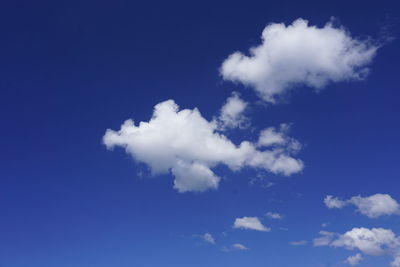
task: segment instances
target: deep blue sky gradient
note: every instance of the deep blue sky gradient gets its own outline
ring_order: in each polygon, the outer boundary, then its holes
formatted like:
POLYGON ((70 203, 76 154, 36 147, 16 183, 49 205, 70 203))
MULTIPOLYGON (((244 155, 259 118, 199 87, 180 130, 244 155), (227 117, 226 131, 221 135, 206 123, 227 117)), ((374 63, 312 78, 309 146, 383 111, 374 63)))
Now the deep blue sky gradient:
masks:
MULTIPOLYGON (((383 36, 382 28, 389 26, 389 33, 396 38, 399 34, 400 4, 396 1, 129 1, 11 1, 2 3, 0 14, 0 119, 1 123, 0 224, 0 267, 159 267, 164 266, 181 267, 341 266, 341 261, 353 253, 340 249, 313 247, 310 243, 305 246, 290 246, 287 242, 313 239, 321 229, 321 223, 330 223, 326 230, 343 232, 359 226, 391 228, 400 235, 400 216, 372 220, 355 213, 354 209, 328 210, 321 201, 328 194, 343 197, 387 193, 400 200, 399 162, 400 137, 400 52, 398 39, 386 44, 379 51, 371 66, 372 71, 365 81, 332 84, 317 94, 308 88, 301 88, 291 95, 287 103, 273 106, 260 105, 252 90, 222 80, 218 73, 219 66, 228 55, 237 50, 245 52, 250 46, 257 45, 263 28, 270 22, 283 22, 287 24, 300 17, 309 20, 312 25, 323 26, 333 15, 355 36, 371 36, 376 39, 383 36), (145 165, 136 163, 120 149, 110 152, 102 144, 101 140, 106 128, 117 129, 125 119, 132 118, 137 122, 149 120, 154 104, 172 98, 183 108, 197 108, 210 120, 233 90, 239 91, 244 99, 252 103, 250 113, 253 126, 258 130, 285 122, 293 123, 291 134, 305 146, 298 156, 305 162, 304 172, 287 178, 267 174, 267 179, 276 185, 265 189, 263 181, 250 185, 249 180, 257 175, 256 171, 247 168, 235 174, 221 165, 215 171, 224 178, 217 191, 180 194, 172 188, 172 175, 151 176, 145 165), (285 214, 283 221, 262 220, 273 229, 267 233, 231 229, 234 219, 243 216, 262 216, 267 210, 285 214), (220 248, 237 242, 245 244, 251 250, 225 253, 220 248), (211 246, 192 236, 211 232, 218 244, 211 246)), ((257 135, 238 130, 229 136, 237 143, 244 139, 255 140, 257 135)), ((363 266, 386 266, 390 258, 380 257, 366 260, 363 266)))

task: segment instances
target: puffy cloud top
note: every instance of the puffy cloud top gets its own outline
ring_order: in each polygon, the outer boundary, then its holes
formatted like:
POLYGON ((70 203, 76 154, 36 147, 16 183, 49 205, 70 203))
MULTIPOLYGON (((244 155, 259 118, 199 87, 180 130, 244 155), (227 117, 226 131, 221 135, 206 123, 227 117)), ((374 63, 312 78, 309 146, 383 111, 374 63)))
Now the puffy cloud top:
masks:
POLYGON ((325 197, 324 201, 325 205, 329 208, 341 208, 347 205, 353 205, 357 207, 358 212, 371 218, 375 218, 386 215, 400 214, 400 204, 388 194, 376 194, 368 197, 355 196, 347 200, 342 200, 336 197, 329 195, 325 197))
POLYGON ((345 262, 349 264, 350 265, 354 266, 358 264, 359 264, 359 262, 363 260, 363 258, 361 254, 359 253, 356 254, 348 257, 345 262))
POLYGON ((300 18, 295 21, 290 25, 286 26, 282 23, 274 23, 267 25, 262 34, 262 43, 258 46, 250 48, 249 57, 239 52, 232 53, 223 63, 220 69, 220 73, 225 80, 243 83, 244 85, 253 87, 264 101, 275 103, 277 98, 296 85, 305 85, 317 89, 322 88, 331 82, 336 82, 348 80, 361 80, 367 75, 369 70, 367 66, 375 55, 378 47, 367 40, 363 41, 352 38, 348 32, 342 28, 334 27, 330 21, 322 28, 308 25, 308 21, 300 18))
POLYGON ((356 248, 368 255, 379 255, 383 254, 386 248, 396 248, 400 245, 400 241, 398 237, 389 229, 377 228, 367 229, 369 228, 353 228, 352 230, 345 233, 339 236, 336 240, 332 241, 330 245, 336 247, 343 247, 351 250, 356 248))
POLYGON ((177 104, 172 99, 155 105, 153 116, 149 122, 141 122, 136 126, 133 120, 126 120, 118 131, 108 129, 102 139, 108 149, 118 146, 125 148, 126 152, 139 162, 147 163, 153 174, 171 172, 175 177, 174 186, 179 192, 196 191, 203 191, 217 188, 221 179, 210 169, 219 164, 226 164, 233 172, 245 166, 263 169, 275 174, 290 175, 301 171, 304 163, 292 157, 293 151, 286 148, 284 144, 269 149, 265 148, 258 148, 257 144, 247 141, 243 141, 237 146, 224 135, 219 132, 219 127, 215 121, 207 121, 197 109, 188 109, 180 110, 177 104))
MULTIPOLYGON (((391 229, 375 228, 370 229, 361 227, 362 228, 355 228, 343 234, 329 233, 319 232, 323 236, 316 239, 323 239, 327 242, 321 242, 317 245, 322 245, 336 247, 342 247, 349 250, 357 249, 367 255, 375 256, 387 254, 393 256, 393 260, 390 265, 394 267, 399 267, 400 259, 400 237, 395 234, 391 229)), ((346 261, 350 264, 356 265, 362 259, 361 255, 350 256, 346 261)), ((314 239, 314 245, 316 240, 314 239)))
POLYGON ((218 119, 220 124, 220 128, 223 130, 227 128, 246 128, 249 124, 249 119, 243 114, 249 104, 241 98, 237 92, 233 92, 231 96, 227 100, 225 104, 221 107, 220 115, 218 119))
POLYGON ((359 212, 371 218, 375 218, 386 215, 400 214, 400 207, 399 203, 395 200, 388 194, 376 194, 371 196, 367 197, 356 196, 351 198, 349 202, 357 207, 359 212))

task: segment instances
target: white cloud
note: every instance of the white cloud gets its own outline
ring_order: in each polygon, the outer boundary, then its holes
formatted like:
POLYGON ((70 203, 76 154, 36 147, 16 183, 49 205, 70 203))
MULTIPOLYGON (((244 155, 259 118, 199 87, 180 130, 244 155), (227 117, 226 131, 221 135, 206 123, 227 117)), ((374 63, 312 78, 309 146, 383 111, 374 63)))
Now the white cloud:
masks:
POLYGON ((248 103, 241 99, 237 92, 233 92, 231 96, 227 99, 226 103, 222 106, 218 120, 221 130, 229 128, 245 128, 249 126, 249 120, 244 114, 244 112, 248 106, 248 103))
POLYGON ((209 233, 204 233, 206 234, 202 235, 202 239, 206 242, 210 243, 211 244, 215 244, 215 240, 211 234, 209 233))
POLYGON ((299 246, 306 245, 308 242, 305 240, 301 240, 299 241, 293 241, 289 242, 289 244, 295 246, 299 246))
POLYGON ((261 222, 258 217, 244 217, 240 218, 236 218, 234 223, 233 228, 246 229, 254 230, 259 231, 264 231, 266 232, 272 230, 269 228, 264 226, 261 222))
POLYGON ((174 184, 174 188, 181 192, 194 191, 205 191, 209 189, 217 189, 219 184, 220 178, 215 175, 209 168, 197 162, 189 163, 182 160, 177 160, 174 166, 171 170, 175 177, 174 184))
POLYGON ((356 196, 351 198, 349 202, 357 207, 357 209, 360 213, 365 215, 371 218, 375 218, 386 215, 400 214, 400 207, 399 203, 395 200, 388 194, 376 194, 371 196, 367 197, 356 196))
POLYGON ((325 246, 329 244, 332 240, 334 236, 334 233, 329 232, 325 231, 321 231, 319 232, 321 236, 313 239, 313 245, 316 246, 325 246))
POLYGON ((357 254, 350 256, 345 260, 345 263, 349 263, 347 264, 354 266, 358 264, 359 264, 359 262, 363 260, 362 254, 358 253, 357 254))
POLYGON ((278 213, 272 212, 268 212, 267 211, 266 216, 272 219, 283 219, 283 215, 282 215, 278 213))
POLYGON ((239 250, 247 250, 249 249, 245 246, 239 243, 236 243, 232 245, 233 248, 239 250))
POLYGON ((347 204, 346 201, 340 200, 339 198, 331 196, 332 195, 327 195, 324 200, 325 205, 329 208, 341 208, 345 206, 347 204))
POLYGON ((313 243, 314 246, 325 246, 329 244, 330 244, 333 239, 335 235, 335 233, 326 231, 321 231, 319 232, 320 236, 316 238, 314 238, 313 243))
POLYGON ((301 149, 301 144, 296 140, 288 136, 288 133, 290 129, 290 125, 283 122, 277 130, 275 127, 270 127, 263 130, 261 132, 257 143, 258 147, 265 147, 284 146, 290 151, 294 153, 295 153, 301 149))
POLYGON ((400 267, 400 255, 396 256, 392 262, 391 261, 391 266, 394 267, 400 267))
POLYGON ((285 137, 281 132, 277 132, 275 128, 273 127, 269 127, 271 128, 264 129, 260 134, 259 140, 258 141, 258 145, 267 147, 270 146, 277 144, 282 144, 286 143, 286 139, 285 137))
POLYGON ((400 214, 400 204, 389 195, 387 194, 376 194, 368 197, 355 196, 347 200, 341 200, 338 198, 328 195, 324 200, 325 205, 329 208, 341 208, 347 205, 353 205, 357 207, 358 212, 371 218, 375 218, 387 215, 400 214))
MULTIPOLYGON (((379 228, 374 228, 370 229, 360 227, 362 228, 355 228, 343 234, 339 235, 331 233, 331 238, 321 245, 329 246, 334 247, 340 247, 344 248, 348 250, 352 250, 356 249, 363 253, 367 255, 373 256, 386 255, 391 255, 394 259, 391 264, 391 266, 396 266, 399 261, 398 257, 400 256, 400 237, 395 235, 393 231, 389 229, 379 228)), ((355 261, 361 257, 356 257, 351 259, 355 261)))
POLYGON ((222 251, 225 252, 230 252, 239 250, 244 251, 244 250, 248 250, 250 249, 245 246, 245 245, 238 243, 234 243, 236 244, 233 244, 227 247, 227 246, 222 247, 222 251))
POLYGON ((155 106, 152 118, 147 122, 141 122, 136 126, 133 120, 128 120, 123 123, 120 130, 116 131, 108 129, 103 138, 103 142, 109 150, 117 146, 121 147, 136 160, 148 165, 153 174, 159 174, 171 172, 175 177, 174 186, 179 192, 202 191, 218 188, 220 179, 211 169, 219 164, 227 165, 231 170, 236 171, 246 166, 265 170, 273 173, 287 176, 301 171, 303 167, 303 162, 292 157, 293 151, 284 145, 271 148, 260 148, 254 143, 247 141, 243 141, 237 146, 224 135, 218 132, 218 125, 213 121, 207 121, 197 109, 188 109, 180 110, 173 100, 169 100, 160 103, 155 106))
POLYGON ((353 229, 341 235, 335 240, 330 243, 331 246, 336 247, 343 247, 350 250, 357 249, 364 253, 368 255, 380 255, 384 254, 385 250, 391 248, 399 248, 400 244, 399 238, 389 229, 377 228, 367 229, 369 228, 353 228, 353 229))
POLYGON ((273 23, 266 26, 262 33, 262 43, 258 46, 250 48, 249 57, 239 52, 232 53, 223 63, 220 69, 220 73, 225 80, 242 83, 255 89, 262 99, 272 103, 276 102, 277 97, 285 93, 295 86, 305 85, 316 89, 320 89, 332 82, 363 79, 367 75, 369 70, 367 66, 375 55, 378 47, 368 40, 362 41, 351 37, 349 32, 341 27, 334 27, 330 21, 322 28, 307 25, 309 21, 299 18, 290 25, 286 26, 282 23, 273 23))

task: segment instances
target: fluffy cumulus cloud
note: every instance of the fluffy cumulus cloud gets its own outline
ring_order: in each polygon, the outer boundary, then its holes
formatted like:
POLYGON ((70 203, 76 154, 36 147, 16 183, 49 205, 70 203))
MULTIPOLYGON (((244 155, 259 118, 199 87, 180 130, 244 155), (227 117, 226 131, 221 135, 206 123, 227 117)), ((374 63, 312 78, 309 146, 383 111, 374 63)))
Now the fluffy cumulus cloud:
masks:
POLYGON ((221 130, 232 128, 245 128, 249 126, 249 119, 243 114, 248 106, 248 103, 240 98, 239 94, 237 92, 233 92, 231 96, 227 99, 226 103, 222 106, 218 120, 221 130))
POLYGON ((368 255, 380 255, 384 254, 386 250, 393 249, 398 249, 400 245, 400 240, 390 229, 376 228, 369 229, 367 228, 353 228, 353 229, 341 235, 336 239, 329 244, 334 247, 343 247, 350 250, 357 249, 364 253, 368 255))
POLYGON ((196 108, 192 110, 188 109, 180 110, 177 104, 172 99, 160 103, 155 106, 152 118, 147 122, 141 122, 136 125, 133 120, 126 120, 118 131, 108 129, 103 137, 103 142, 107 148, 121 147, 137 161, 142 162, 148 165, 153 174, 172 173, 174 177, 174 188, 180 192, 201 191, 218 188, 220 177, 213 172, 212 168, 219 164, 227 165, 231 170, 236 171, 246 166, 265 170, 275 174, 288 176, 301 171, 303 167, 302 161, 293 157, 294 152, 287 143, 271 147, 262 147, 255 142, 243 141, 237 146, 220 131, 218 124, 214 121, 207 121, 196 108))
POLYGON ((342 200, 336 197, 329 195, 325 197, 324 201, 325 205, 329 208, 342 208, 347 205, 353 205, 357 207, 358 212, 371 218, 375 218, 387 215, 400 214, 400 204, 388 194, 376 194, 368 197, 355 196, 347 200, 342 200))
POLYGON ((244 229, 254 230, 258 231, 262 231, 266 232, 272 230, 262 224, 258 217, 243 217, 241 218, 236 218, 234 223, 233 228, 244 229))
POLYGON ((376 194, 369 197, 365 197, 357 196, 351 198, 350 203, 356 206, 358 211, 363 214, 371 218, 375 218, 386 215, 400 214, 400 207, 399 203, 395 200, 388 194, 376 194))
POLYGON ((342 27, 335 27, 330 21, 322 28, 309 25, 305 19, 298 19, 291 24, 287 26, 282 23, 271 23, 262 31, 262 43, 258 46, 251 48, 248 56, 238 52, 231 54, 223 63, 220 69, 220 73, 225 80, 241 83, 254 88, 263 100, 273 103, 278 97, 297 85, 305 85, 317 89, 321 89, 329 83, 350 80, 361 80, 369 73, 368 65, 375 55, 378 47, 369 40, 362 41, 354 38, 342 27))
POLYGON ((354 266, 360 263, 363 259, 362 255, 359 253, 356 254, 351 256, 349 256, 345 261, 345 263, 349 263, 347 264, 354 266))
MULTIPOLYGON (((366 228, 353 228, 353 229, 343 234, 330 233, 328 240, 322 232, 322 238, 325 238, 325 242, 319 244, 321 245, 335 247, 341 247, 350 250, 358 250, 364 254, 372 256, 389 255, 393 257, 393 261, 391 262, 391 266, 398 267, 400 252, 400 237, 395 235, 393 231, 389 229, 379 228, 374 228, 370 229, 366 228)), ((357 264, 363 257, 355 255, 347 259, 348 264, 349 263, 357 264)))

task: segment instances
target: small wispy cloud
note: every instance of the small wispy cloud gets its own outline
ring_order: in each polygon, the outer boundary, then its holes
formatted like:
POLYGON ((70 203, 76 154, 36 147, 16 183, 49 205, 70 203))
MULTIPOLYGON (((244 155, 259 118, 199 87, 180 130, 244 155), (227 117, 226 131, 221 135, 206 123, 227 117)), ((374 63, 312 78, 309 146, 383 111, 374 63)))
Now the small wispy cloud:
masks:
POLYGON ((319 232, 320 236, 316 238, 314 238, 313 243, 314 246, 324 246, 329 245, 335 236, 335 233, 326 231, 321 231, 319 232))
POLYGON ((249 249, 245 246, 239 243, 236 243, 232 245, 233 248, 239 250, 247 250, 249 249))
POLYGON ((222 251, 226 252, 237 251, 237 250, 242 251, 249 250, 249 248, 244 245, 240 243, 235 243, 230 246, 226 247, 227 246, 222 247, 222 251))
POLYGON ((281 214, 274 212, 268 212, 264 215, 266 215, 266 217, 277 220, 279 220, 283 219, 284 216, 281 214))
POLYGON ((293 241, 289 242, 289 244, 295 246, 300 246, 305 245, 309 242, 305 240, 301 240, 299 241, 293 241))
POLYGON ((204 233, 206 234, 202 235, 202 239, 206 242, 211 244, 215 244, 215 240, 213 236, 209 233, 204 233))

